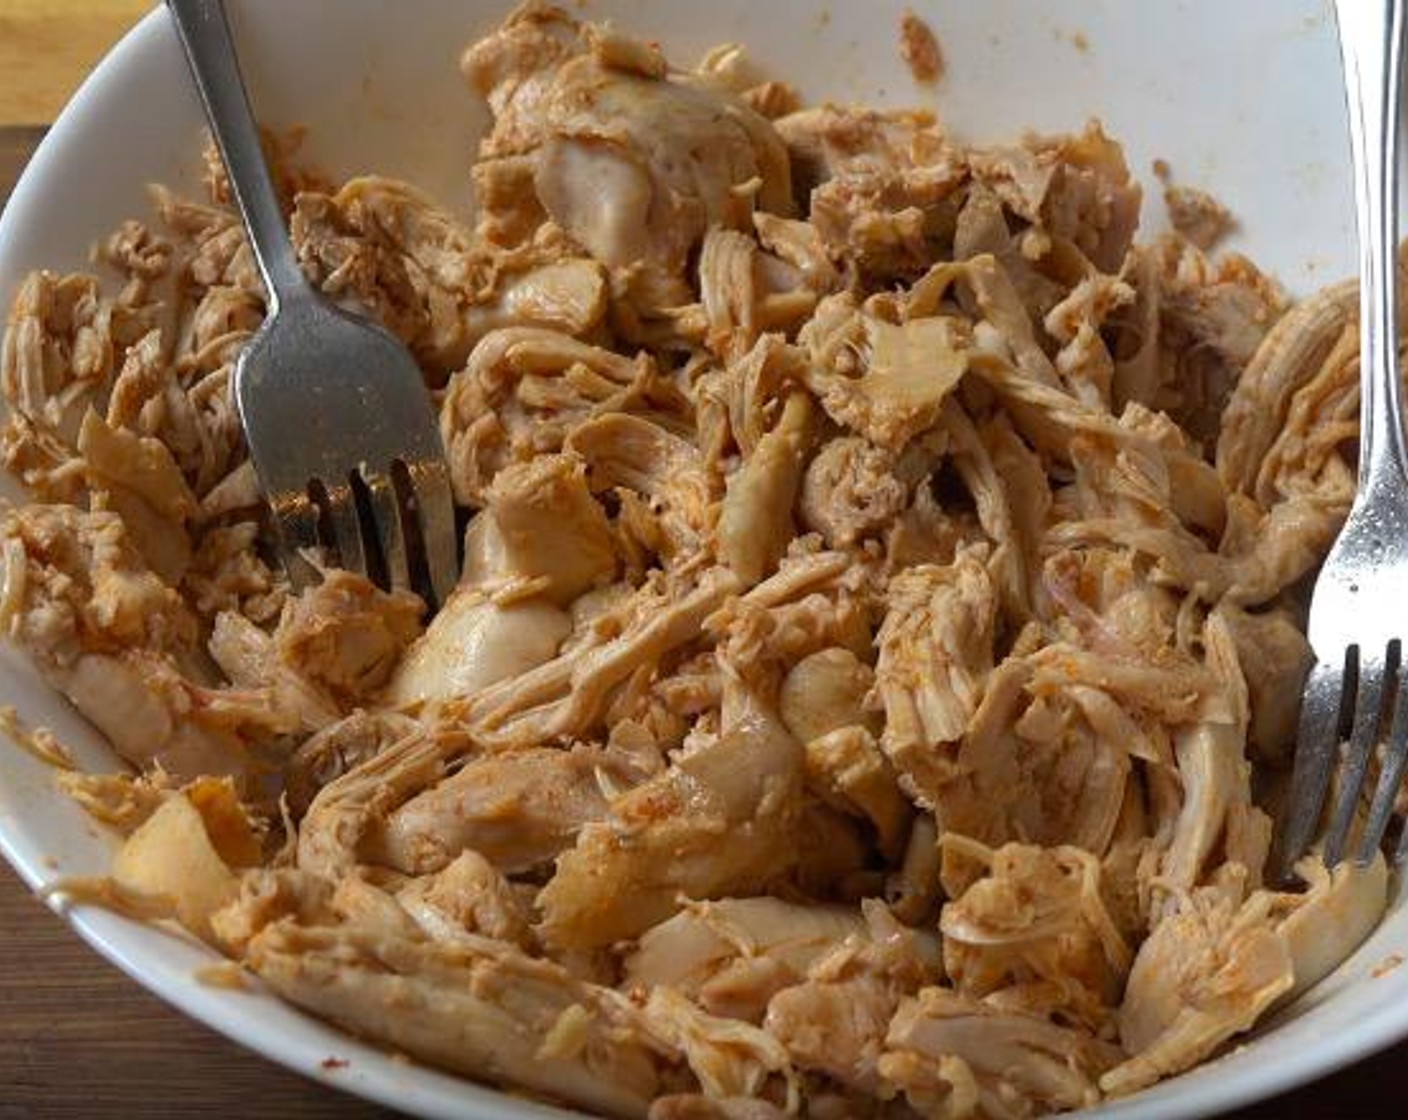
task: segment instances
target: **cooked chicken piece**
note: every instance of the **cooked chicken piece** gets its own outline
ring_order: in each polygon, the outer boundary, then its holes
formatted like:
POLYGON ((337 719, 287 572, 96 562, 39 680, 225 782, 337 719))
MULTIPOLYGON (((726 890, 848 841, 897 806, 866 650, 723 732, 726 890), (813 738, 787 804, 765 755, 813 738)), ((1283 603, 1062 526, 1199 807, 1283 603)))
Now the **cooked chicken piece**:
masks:
POLYGON ((1317 372, 1294 392, 1285 419, 1259 467, 1253 496, 1262 507, 1274 512, 1278 505, 1311 495, 1335 507, 1342 517, 1351 497, 1353 470, 1345 456, 1345 446, 1357 433, 1357 376, 1358 344, 1355 329, 1348 326, 1317 372))
POLYGON ((1227 207, 1206 191, 1190 186, 1166 185, 1162 194, 1172 227, 1200 250, 1210 250, 1236 223, 1227 207))
POLYGON ((649 1112, 649 1120, 783 1120, 789 1113, 764 1099, 750 1097, 716 1099, 700 1094, 679 1094, 655 1098, 649 1112))
POLYGON ((496 683, 513 679, 551 660, 572 627, 565 611, 536 596, 500 606, 482 592, 462 587, 455 591, 435 616, 423 635, 409 648, 386 689, 384 700, 399 707, 422 705, 436 707, 455 700, 469 700, 496 683))
POLYGON ((998 587, 1005 615, 1015 621, 1025 621, 1032 616, 1034 564, 1042 538, 1039 524, 1018 524, 1018 511, 1043 520, 1050 495, 1043 486, 1028 494, 1020 493, 1019 484, 1030 475, 1029 458, 1031 454, 1012 430, 991 422, 981 434, 959 403, 951 399, 944 403, 941 425, 951 452, 949 461, 958 474, 973 500, 978 523, 993 545, 988 564, 998 587), (999 448, 1018 470, 1010 480, 1001 474, 989 445, 999 448))
POLYGON ((0 528, 5 567, 0 603, 10 636, 21 643, 45 668, 60 669, 85 651, 141 649, 187 655, 195 644, 197 624, 180 597, 151 573, 133 547, 119 517, 111 512, 83 512, 74 507, 34 505, 11 511, 0 528))
POLYGON ((257 863, 261 853, 259 841, 241 807, 231 781, 205 778, 165 798, 150 816, 128 836, 114 856, 110 883, 125 899, 168 916, 174 915, 186 929, 207 941, 214 941, 210 918, 236 896, 238 889, 237 869, 257 863))
POLYGON ((788 1112, 795 1112, 799 1101, 799 1086, 786 1050, 770 1033, 737 1019, 714 1016, 704 1012, 669 986, 653 987, 641 1012, 658 1036, 683 1053, 686 1062, 707 1096, 719 1099, 763 1097, 769 1079, 778 1074, 786 1080, 788 1112))
POLYGON ((49 678, 111 741, 121 756, 139 766, 159 764, 179 778, 242 773, 248 743, 291 731, 297 719, 274 704, 269 693, 241 693, 204 687, 199 681, 195 647, 196 623, 177 594, 146 569, 130 544, 119 519, 109 512, 84 513, 67 506, 29 506, 11 514, 0 530, 4 559, 4 585, 0 592, 0 621, 49 678))
POLYGON ((1083 279, 1057 304, 1046 315, 1043 322, 1046 332, 1062 346, 1054 360, 1055 368, 1073 395, 1089 403, 1099 404, 1110 400, 1115 364, 1101 333, 1113 312, 1134 300, 1134 289, 1116 277, 1093 273, 1083 279))
POLYGON ((625 960, 625 982, 642 988, 669 987, 713 1014, 760 1023, 770 1000, 778 992, 805 979, 812 965, 849 937, 866 937, 868 928, 860 912, 838 907, 802 906, 767 897, 689 903, 679 913, 643 933, 634 952, 625 960))
POLYGON ((542 452, 559 450, 575 425, 598 415, 620 411, 668 415, 686 409, 676 389, 662 380, 654 363, 643 354, 634 360, 546 329, 522 327, 492 331, 476 345, 465 368, 452 377, 441 405, 440 424, 458 502, 480 508, 487 503, 487 488, 501 467, 542 452))
POLYGON ((943 55, 937 37, 927 23, 907 9, 900 20, 900 53, 916 82, 926 84, 937 83, 944 73, 943 55))
POLYGON ((529 915, 520 898, 502 874, 479 853, 467 849, 437 873, 413 880, 397 893, 397 902, 433 940, 456 941, 468 934, 510 943, 531 952, 535 947, 529 915))
POLYGON ((812 792, 843 812, 866 817, 875 825, 883 850, 896 852, 910 815, 910 806, 900 790, 894 770, 873 735, 879 723, 864 705, 873 683, 874 673, 848 649, 833 647, 805 657, 783 678, 779 706, 781 717, 791 733, 805 746, 807 783, 812 792))
POLYGON ((708 326, 705 342, 709 349, 724 362, 735 359, 748 351, 756 340, 759 327, 757 320, 758 280, 758 246, 752 237, 734 230, 715 227, 705 234, 698 264, 701 299, 708 326))
POLYGON ((408 185, 377 177, 353 179, 334 194, 301 193, 291 223, 300 260, 329 297, 357 302, 401 338, 437 379, 462 366, 472 346, 492 329, 517 326, 553 327, 573 335, 587 332, 603 318, 606 304, 605 281, 599 266, 584 259, 559 260, 539 254, 509 261, 477 244, 467 230, 408 185))
POLYGON ((864 975, 859 978, 809 982, 792 986, 778 993, 769 1005, 765 1028, 785 1045, 793 1062, 865 1093, 877 1095, 888 1088, 878 1074, 877 1065, 884 1046, 885 1034, 901 997, 890 992, 884 984, 864 975))
POLYGON ((330 298, 355 302, 400 338, 424 364, 443 375, 462 364, 472 344, 464 321, 478 285, 475 272, 488 266, 472 253, 470 234, 424 196, 404 183, 372 176, 351 180, 334 194, 306 193, 298 197, 290 229, 303 267, 330 298))
POLYGON ((232 683, 243 689, 271 689, 279 708, 291 711, 307 730, 317 730, 334 722, 353 707, 381 689, 418 630, 423 603, 410 592, 383 593, 362 576, 335 570, 327 572, 322 582, 287 602, 272 636, 238 612, 226 611, 216 616, 209 643, 209 653, 232 683))
POLYGON ((489 159, 529 151, 540 143, 547 94, 559 64, 583 50, 579 40, 580 24, 558 8, 535 0, 518 6, 495 31, 466 49, 460 62, 461 71, 472 88, 487 101, 496 121, 493 129, 481 143, 480 155, 489 159))
POLYGON ((714 521, 714 487, 698 449, 691 442, 650 421, 624 413, 602 415, 578 426, 567 440, 567 449, 581 456, 588 465, 590 485, 594 491, 622 488, 640 495, 656 515, 660 532, 656 550, 666 559, 695 552, 714 521))
MULTIPOLYGON (((262 302, 249 289, 222 284, 202 290, 196 284, 188 297, 185 280, 162 297, 173 301, 195 299, 190 323, 173 343, 175 323, 150 332, 127 350, 108 399, 105 419, 109 428, 123 428, 165 444, 205 512, 214 505, 218 488, 229 489, 247 461, 243 433, 232 391, 233 363, 262 317, 262 302)), ((250 279, 256 293, 257 281, 250 279)))
POLYGON ((815 227, 808 222, 785 218, 776 214, 759 211, 753 214, 754 229, 763 247, 798 273, 803 284, 819 297, 834 292, 840 285, 840 278, 815 227))
POLYGON ((1121 147, 1106 136, 1098 121, 1091 121, 1081 133, 1054 137, 1027 137, 1021 147, 973 151, 968 158, 974 176, 994 189, 1016 216, 1041 226, 1050 237, 1069 240, 1104 274, 1118 274, 1137 225, 1142 189, 1130 176, 1121 147))
POLYGON ((613 760, 598 749, 583 747, 572 750, 534 749, 493 754, 471 759, 457 772, 416 795, 389 814, 368 850, 378 862, 416 876, 444 868, 466 850, 472 850, 507 874, 527 871, 546 863, 571 846, 584 825, 606 817, 608 808, 607 779, 597 776, 603 773, 629 786, 628 777, 613 760))
POLYGON ((787 217, 792 209, 790 171, 785 149, 772 125, 739 102, 718 93, 626 69, 594 57, 578 57, 561 65, 546 96, 542 119, 543 141, 535 175, 536 192, 547 214, 598 261, 617 269, 640 264, 666 278, 681 276, 688 256, 711 226, 747 230, 754 207, 787 217))
POLYGON ((951 835, 944 843, 987 865, 987 874, 944 908, 939 928, 944 936, 944 965, 956 991, 978 999, 1000 992, 1004 1006, 1015 1009, 1031 999, 1035 1013, 1058 1011, 1063 1022, 1075 1022, 1096 1033, 1108 1023, 1134 955, 1107 911, 1101 893, 1101 866, 1095 857, 1080 848, 1065 846, 1046 849, 1010 843, 995 851, 951 835))
MULTIPOLYGON (((547 216, 537 197, 533 183, 536 166, 536 153, 508 155, 484 159, 472 165, 470 172, 477 219, 474 236, 488 247, 516 252, 531 244, 547 222, 547 216)), ((555 227, 547 227, 548 236, 556 235, 555 227)), ((493 141, 492 134, 480 143, 493 141)))
POLYGON ((1277 922, 1277 931, 1286 944, 1292 960, 1295 982, 1284 998, 1289 1001, 1316 984, 1349 957, 1378 925, 1388 901, 1388 873, 1385 858, 1378 852, 1365 868, 1350 860, 1329 871, 1317 851, 1304 857, 1295 870, 1309 886, 1304 894, 1280 895, 1280 903, 1287 906, 1291 913, 1277 922))
POLYGON ((541 595, 563 607, 588 590, 613 582, 618 560, 607 515, 588 490, 585 464, 571 455, 540 455, 524 464, 511 464, 497 475, 488 492, 488 511, 503 547, 503 564, 514 578, 541 585, 541 595))
POLYGON ((849 649, 832 647, 805 657, 790 670, 782 683, 779 701, 779 712, 784 723, 798 741, 805 744, 839 729, 855 725, 866 726, 879 730, 876 721, 866 708, 866 699, 874 682, 874 672, 849 649))
POLYGON ((207 647, 210 656, 234 687, 249 691, 262 689, 270 694, 272 706, 290 713, 302 730, 315 732, 337 722, 342 714, 339 704, 320 684, 307 678, 279 655, 273 636, 241 614, 232 610, 216 615, 207 647))
POLYGON ((870 657, 873 616, 873 573, 865 562, 853 562, 847 553, 811 551, 814 542, 803 539, 779 567, 779 572, 754 591, 801 584, 798 575, 819 574, 835 564, 840 566, 809 586, 801 585, 777 597, 749 594, 731 602, 708 619, 708 629, 720 639, 719 653, 739 668, 740 674, 759 690, 770 694, 780 687, 780 680, 790 667, 815 653, 838 648, 870 657))
POLYGON ((824 445, 809 463, 802 485, 800 513, 805 527, 821 533, 829 547, 850 546, 888 526, 903 510, 908 498, 905 486, 892 472, 893 460, 883 451, 858 437, 838 437, 824 445))
POLYGON ((691 80, 705 86, 737 95, 770 120, 798 109, 800 97, 795 88, 782 81, 764 79, 744 45, 736 43, 722 43, 707 50, 690 75, 683 76, 681 80, 691 80))
POLYGON ((1231 632, 1217 610, 1208 619, 1202 634, 1207 661, 1222 687, 1225 714, 1220 720, 1215 713, 1192 726, 1174 732, 1174 747, 1183 790, 1183 803, 1160 867, 1161 884, 1177 893, 1205 880, 1205 864, 1220 843, 1224 864, 1240 863, 1254 888, 1259 884, 1271 837, 1271 820, 1251 803, 1250 767, 1243 750, 1249 713, 1247 691, 1231 632))
POLYGON ((803 109, 776 122, 803 182, 809 186, 869 167, 912 167, 934 161, 947 147, 933 115, 921 110, 881 110, 829 104, 803 109))
POLYGON ((359 709, 347 716, 327 725, 304 741, 293 754, 285 768, 284 791, 290 813, 297 819, 302 818, 321 789, 416 730, 416 722, 407 717, 391 711, 367 711, 359 709))
MULTIPOLYGON (((1035 610, 1032 604, 1038 595, 1031 586, 1039 570, 1039 549, 1044 536, 1052 506, 1051 488, 1040 459, 1024 442, 1005 416, 999 415, 978 427, 978 436, 992 465, 993 474, 1002 481, 1007 516, 1010 520, 1012 541, 1007 547, 1013 555, 1000 570, 1013 583, 1025 575, 1027 586, 1011 590, 1026 592, 1018 603, 1008 599, 1006 605, 1009 613, 1020 607, 1016 617, 1022 617, 1022 612, 1035 610)), ((985 504, 975 499, 981 517, 985 504)), ((955 463, 961 467, 961 455, 955 463)))
POLYGON ((948 567, 919 565, 892 578, 887 592, 888 610, 877 636, 876 692, 886 711, 881 744, 897 771, 907 793, 932 809, 942 784, 960 774, 954 751, 978 706, 993 666, 993 633, 996 611, 995 591, 985 565, 986 549, 967 549, 948 567))
POLYGON ((361 849, 374 843, 391 812, 443 778, 455 762, 471 754, 471 743, 463 733, 444 728, 430 729, 416 723, 412 730, 320 788, 302 822, 297 838, 296 866, 305 871, 334 878, 365 862, 361 849))
POLYGON ((702 343, 724 364, 738 360, 754 345, 762 331, 793 334, 813 311, 820 296, 836 288, 836 278, 823 251, 819 261, 809 257, 809 246, 790 234, 792 226, 809 226, 759 212, 754 214, 754 227, 771 231, 782 252, 763 252, 754 238, 735 230, 712 228, 705 236, 698 263, 699 303, 654 310, 671 322, 677 336, 702 343))
MULTIPOLYGON (((1066 844, 1098 854, 1105 853, 1118 822, 1132 770, 1129 750, 1142 748, 1140 736, 1125 737, 1129 724, 1109 718, 1120 709, 1095 690, 1073 688, 1065 698, 1043 698, 1043 686, 1035 679, 1027 688, 1037 696, 1011 727, 1017 737, 1011 746, 1022 779, 1009 791, 997 786, 996 800, 1008 802, 1007 836, 1028 838, 1044 845, 1066 844)), ((959 762, 968 761, 981 739, 977 716, 959 762)), ((997 750, 984 776, 989 783, 1000 782, 999 754, 997 750)))
POLYGON ((667 772, 614 800, 607 820, 584 826, 574 847, 559 857, 556 874, 539 896, 545 939, 565 947, 595 947, 638 934, 678 910, 681 897, 701 899, 740 894, 765 887, 796 861, 802 785, 802 750, 766 702, 746 692, 726 675, 723 730, 719 737, 679 756, 667 772))
POLYGON ((130 651, 120 655, 84 654, 54 677, 63 692, 131 764, 145 768, 158 766, 183 779, 206 775, 245 776, 250 747, 293 733, 300 724, 296 713, 282 709, 269 689, 246 691, 202 688, 175 667, 170 657, 142 651, 130 651))
POLYGON ((421 634, 420 618, 425 606, 415 594, 405 591, 383 592, 362 575, 336 570, 326 572, 321 582, 290 601, 273 637, 276 655, 284 665, 327 693, 344 708, 362 702, 385 685, 405 651, 421 634))
POLYGON ((806 981, 779 991, 769 1003, 764 1027, 786 1045, 792 1060, 804 1069, 819 1072, 868 1095, 879 1095, 887 1089, 876 1068, 883 1049, 887 1028, 901 1000, 938 979, 940 969, 938 940, 933 934, 902 927, 882 904, 874 900, 864 903, 865 934, 852 934, 811 965, 806 981))
POLYGON ((1148 405, 1163 408, 1197 440, 1209 447, 1217 442, 1225 408, 1241 376, 1271 328, 1286 310, 1287 300, 1279 285, 1239 254, 1223 254, 1211 260, 1185 239, 1168 235, 1151 247, 1135 250, 1133 269, 1127 269, 1141 292, 1136 322, 1128 326, 1140 340, 1137 349, 1120 363, 1116 378, 1148 405))
POLYGON ((781 144, 763 120, 717 85, 666 80, 666 65, 657 47, 590 24, 582 29, 560 13, 525 10, 465 56, 465 71, 477 89, 489 99, 497 123, 481 150, 491 158, 477 167, 482 230, 490 239, 511 244, 523 241, 548 214, 601 260, 622 267, 644 259, 667 281, 677 277, 685 254, 709 226, 723 222, 741 228, 756 192, 765 208, 784 213, 791 206, 788 167, 781 144), (662 124, 687 147, 685 159, 658 148, 657 128, 662 124), (638 203, 647 216, 644 225, 637 222, 631 205, 638 203), (603 188, 597 195, 579 190, 584 180, 603 188), (536 197, 522 197, 536 178, 536 197))
POLYGON ((947 145, 930 115, 921 112, 869 110, 829 106, 799 111, 776 122, 804 182, 811 188, 809 217, 834 259, 846 264, 848 271, 875 282, 921 275, 950 236, 966 171, 960 156, 947 145))
POLYGON ((789 395, 776 427, 765 435, 737 472, 730 476, 719 516, 717 535, 719 557, 748 588, 768 576, 782 557, 795 532, 792 515, 813 430, 813 405, 809 395, 800 392, 789 395))
POLYGON ((985 537, 974 516, 969 511, 958 509, 945 512, 931 485, 919 485, 909 505, 888 528, 885 537, 885 572, 893 574, 914 566, 928 564, 943 566, 951 563, 960 548, 981 542, 985 537))
POLYGON ((897 868, 887 876, 884 886, 889 908, 897 919, 913 926, 920 926, 937 919, 941 886, 940 880, 942 862, 937 824, 933 814, 920 811, 914 814, 897 868))
POLYGON ((929 987, 903 1002, 890 1025, 878 1069, 887 1084, 904 1093, 911 1106, 923 1116, 941 1118, 993 1116, 1027 1116, 1038 1112, 1075 1110, 1098 1102, 1100 1077, 1120 1060, 1119 1048, 1086 1034, 1024 1015, 1004 1012, 937 987, 929 987))
MULTIPOLYGON (((90 405, 100 407, 119 366, 123 349, 136 341, 142 327, 100 295, 96 278, 79 274, 60 277, 37 271, 26 278, 10 306, 4 346, 0 361, 0 390, 16 416, 21 416, 71 449, 84 413, 90 405)), ((7 427, 7 458, 13 457, 14 424, 13 419, 7 427)))
POLYGON ((122 428, 113 429, 90 408, 80 424, 76 448, 83 459, 89 490, 103 494, 109 507, 120 513, 133 543, 155 573, 169 584, 178 584, 191 561, 191 547, 186 524, 197 514, 199 506, 168 447, 156 438, 142 437, 122 428))
POLYGON ((565 259, 530 265, 525 270, 505 273, 491 301, 472 304, 464 315, 464 330, 471 344, 494 330, 523 326, 534 326, 558 330, 573 337, 588 334, 602 322, 607 310, 607 282, 600 265, 588 259, 565 259))
POLYGON ((1269 918, 1274 895, 1259 891, 1242 904, 1217 888, 1202 888, 1180 898, 1178 910, 1158 923, 1135 957, 1120 1013, 1120 1040, 1130 1058, 1100 1078, 1103 1091, 1120 1095, 1133 1092, 1162 1077, 1190 1067, 1214 1051, 1223 1041, 1249 1028, 1266 1009, 1294 985, 1294 964, 1286 940, 1278 934, 1269 918))
POLYGON ((277 566, 271 567, 259 554, 256 548, 260 528, 257 521, 246 520, 205 530, 194 552, 182 589, 194 611, 206 622, 211 623, 222 612, 234 612, 261 626, 272 625, 280 615, 289 590, 286 576, 277 566))
POLYGON ((531 958, 502 942, 467 936, 452 942, 419 941, 346 926, 299 926, 287 920, 272 923, 250 940, 244 962, 281 996, 360 1035, 473 1077, 529 1088, 546 1096, 616 1117, 643 1117, 658 1088, 661 1040, 636 1010, 612 992, 575 981, 564 969, 546 960, 531 958))
POLYGON ((179 783, 164 771, 155 770, 148 774, 135 775, 128 773, 98 774, 75 771, 64 771, 55 776, 56 784, 94 818, 113 828, 121 835, 127 835, 151 816, 170 795, 180 788, 179 783))
POLYGON ((967 368, 965 329, 958 319, 943 316, 911 319, 898 325, 853 309, 844 295, 830 298, 801 334, 812 360, 805 373, 806 383, 831 418, 882 448, 898 452, 911 437, 932 426, 947 395, 955 388, 967 368))
POLYGON ((474 729, 477 739, 502 745, 529 745, 583 738, 592 734, 603 717, 612 690, 644 667, 653 667, 674 650, 698 638, 704 623, 738 587, 728 570, 713 569, 705 573, 694 588, 676 596, 662 594, 659 586, 648 584, 613 614, 613 627, 595 630, 589 643, 564 649, 557 657, 529 671, 482 690, 453 706, 456 717, 474 729))
POLYGON ((1295 393, 1314 376, 1343 337, 1356 308, 1357 284, 1348 281, 1325 289, 1303 301, 1277 321, 1242 374, 1224 412, 1217 444, 1218 472, 1229 491, 1253 492, 1261 463, 1281 429, 1295 393))

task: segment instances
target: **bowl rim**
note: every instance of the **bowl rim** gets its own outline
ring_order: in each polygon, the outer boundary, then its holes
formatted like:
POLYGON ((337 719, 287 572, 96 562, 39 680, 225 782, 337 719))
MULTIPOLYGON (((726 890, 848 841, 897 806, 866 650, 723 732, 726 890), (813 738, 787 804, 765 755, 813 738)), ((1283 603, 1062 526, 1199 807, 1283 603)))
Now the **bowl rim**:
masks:
MULTIPOLYGON (((273 1023, 226 997, 243 995, 199 983, 183 965, 162 969, 156 960, 177 943, 214 961, 226 959, 190 938, 89 904, 71 903, 44 890, 59 878, 25 853, 21 824, 0 819, 0 851, 27 887, 68 924, 90 948, 165 1003, 251 1052, 323 1085, 399 1110, 436 1118, 477 1116, 492 1120, 520 1120, 587 1115, 493 1089, 470 1078, 398 1058, 254 985, 293 1016, 285 1024, 273 1023), (329 1045, 354 1058, 351 1069, 329 1066, 329 1045)), ((1179 1092, 1146 1100, 1145 1094, 1105 1102, 1082 1114, 1114 1120, 1173 1120, 1224 1113, 1292 1091, 1364 1059, 1408 1037, 1408 999, 1370 1010, 1347 1029, 1320 1037, 1315 1045, 1289 1059, 1219 1077, 1216 1057, 1159 1084, 1179 1092)), ((0 261, 7 255, 22 220, 81 120, 102 104, 115 81, 147 53, 177 46, 163 5, 158 3, 104 55, 62 110, 33 153, 0 215, 0 261)))

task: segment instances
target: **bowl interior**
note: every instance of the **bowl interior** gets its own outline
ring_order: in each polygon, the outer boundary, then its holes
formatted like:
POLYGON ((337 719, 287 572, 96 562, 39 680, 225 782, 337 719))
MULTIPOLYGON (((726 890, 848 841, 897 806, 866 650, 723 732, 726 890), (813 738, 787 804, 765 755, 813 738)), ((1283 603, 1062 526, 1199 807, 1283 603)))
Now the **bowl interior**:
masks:
MULTIPOLYGON (((1075 128, 1095 115, 1125 144, 1131 165, 1146 185, 1145 230, 1159 228, 1162 209, 1150 164, 1164 158, 1178 182, 1210 189, 1233 208, 1239 223, 1235 244, 1300 295, 1351 271, 1352 217, 1337 57, 1327 7, 1315 0, 1198 0, 1156 5, 1070 0, 1058 7, 1020 0, 967 4, 910 3, 940 35, 947 72, 936 88, 917 87, 898 57, 900 1, 759 3, 755 0, 603 0, 582 6, 665 44, 672 58, 688 63, 719 41, 744 42, 763 71, 795 82, 807 98, 933 107, 958 135, 992 139, 1075 128)), ((487 116, 459 79, 460 48, 501 19, 507 5, 484 0, 299 0, 230 0, 231 15, 255 106, 267 124, 309 126, 306 157, 337 177, 372 171, 409 179, 457 213, 469 213, 468 166, 487 116)), ((46 140, 0 221, 0 298, 7 302, 27 270, 84 268, 93 241, 127 217, 148 215, 145 184, 159 181, 194 194, 199 188, 200 112, 165 14, 157 10, 100 66, 46 140)), ((253 1048, 310 1076, 426 1116, 530 1117, 566 1114, 389 1059, 260 992, 237 993, 200 985, 192 972, 212 957, 203 947, 104 912, 77 907, 71 918, 89 942, 168 1001, 253 1048), (323 1067, 328 1056, 350 1061, 334 1071, 323 1067)), ((1112 1117, 1186 1117, 1237 1105, 1315 1077, 1408 1032, 1408 971, 1378 968, 1394 954, 1408 955, 1408 917, 1401 886, 1389 916, 1372 938, 1334 974, 1234 1053, 1099 1113, 1112 1117)), ((0 848, 30 884, 105 870, 113 840, 53 789, 53 772, 21 750, 0 750, 0 848)), ((27 724, 51 726, 90 770, 115 769, 110 752, 13 649, 0 648, 0 702, 14 703, 27 724)))

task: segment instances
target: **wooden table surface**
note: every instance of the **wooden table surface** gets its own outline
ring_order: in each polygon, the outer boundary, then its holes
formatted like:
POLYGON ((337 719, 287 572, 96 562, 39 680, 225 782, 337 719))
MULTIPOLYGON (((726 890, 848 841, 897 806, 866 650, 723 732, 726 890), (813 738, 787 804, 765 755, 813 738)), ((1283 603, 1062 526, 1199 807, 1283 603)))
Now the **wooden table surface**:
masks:
MULTIPOLYGON (((28 893, 11 869, 0 860, 0 1120, 60 1117, 284 1117, 365 1120, 394 1114, 317 1085, 253 1055, 166 1006, 87 948, 64 922, 28 893)), ((36 125, 50 120, 83 72, 148 5, 146 0, 0 0, 0 125, 36 125)), ((1382 1118, 1408 1114, 1408 1042, 1318 1083, 1239 1114, 1249 1120, 1299 1120, 1303 1118, 1382 1118)), ((0 201, 5 197, 40 131, 0 127, 0 201)))

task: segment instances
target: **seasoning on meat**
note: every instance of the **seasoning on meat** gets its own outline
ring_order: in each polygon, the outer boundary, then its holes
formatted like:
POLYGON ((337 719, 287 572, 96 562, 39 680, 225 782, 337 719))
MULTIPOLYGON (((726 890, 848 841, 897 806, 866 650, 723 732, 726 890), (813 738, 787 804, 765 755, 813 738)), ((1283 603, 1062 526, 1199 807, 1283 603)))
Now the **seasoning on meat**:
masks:
MULTIPOLYGON (((479 206, 468 227, 410 186, 372 175, 333 185, 296 166, 288 143, 269 143, 302 266, 327 295, 362 307, 411 347, 435 396, 466 537, 463 581, 439 612, 337 569, 296 595, 273 565, 231 391, 232 363, 264 315, 264 293, 218 172, 203 203, 157 189, 152 222, 127 222, 97 250, 108 276, 32 274, 14 294, 0 366, 0 454, 30 495, 0 517, 0 627, 133 767, 121 775, 65 774, 61 787, 125 837, 110 878, 71 887, 135 914, 175 918, 293 1003, 382 1045, 470 1077, 616 1117, 773 1119, 782 1116, 1024 1117, 1088 1106, 1192 1067, 1344 960, 1385 911, 1387 867, 1302 868, 1306 891, 1274 891, 1262 877, 1307 661, 1302 590, 1343 520, 1353 494, 1357 342, 1352 284, 1291 301, 1244 257, 1209 253, 1227 215, 1197 192, 1172 195, 1174 233, 1136 244, 1141 189, 1101 126, 995 146, 963 144, 927 113, 800 104, 726 43, 691 71, 670 65, 661 47, 530 0, 463 56, 465 79, 493 116, 468 180, 479 206)), ((902 26, 906 58, 921 81, 940 77, 938 41, 911 12, 902 26)))

